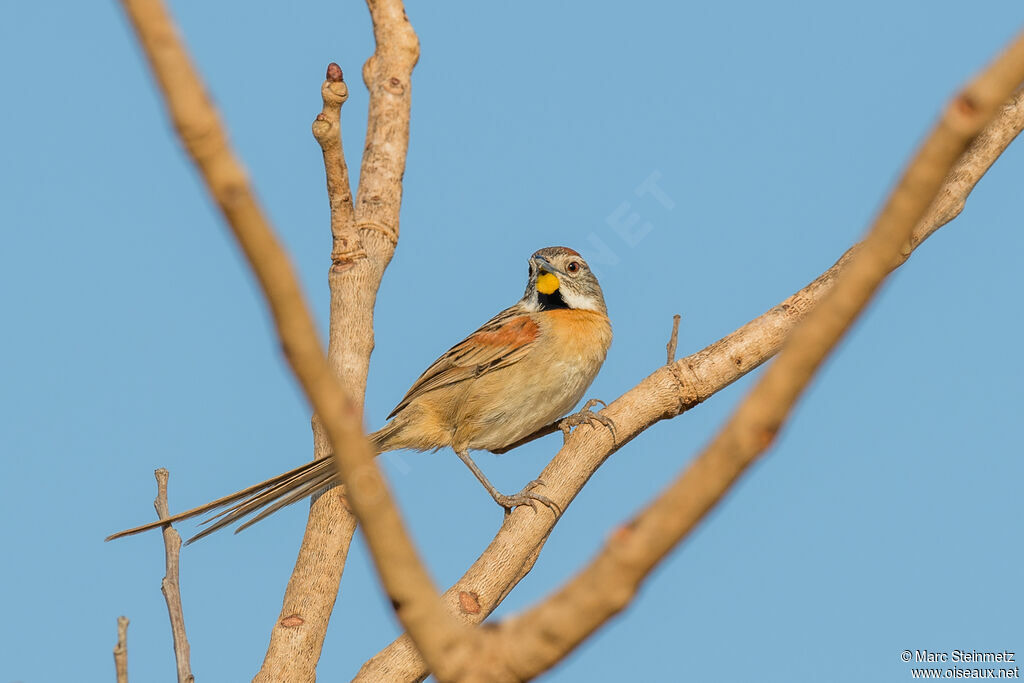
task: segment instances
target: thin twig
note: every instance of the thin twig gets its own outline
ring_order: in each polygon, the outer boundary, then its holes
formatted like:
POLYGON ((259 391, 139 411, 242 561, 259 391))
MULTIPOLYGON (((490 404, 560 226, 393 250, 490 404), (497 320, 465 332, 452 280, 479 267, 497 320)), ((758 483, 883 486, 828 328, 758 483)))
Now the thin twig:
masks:
MULTIPOLYGON (((348 170, 344 155, 341 134, 341 108, 348 98, 349 94, 347 85, 344 81, 343 71, 337 63, 331 62, 327 67, 325 80, 321 88, 323 107, 312 125, 312 133, 322 149, 331 214, 331 231, 336 241, 347 236, 354 226, 354 211, 348 170)), ((355 244, 336 244, 334 249, 342 252, 355 247, 355 244)))
MULTIPOLYGON (((601 412, 615 421, 620 442, 616 445, 604 430, 579 430, 568 440, 540 475, 549 483, 546 494, 565 509, 599 467, 621 446, 655 423, 681 415, 728 386, 775 355, 790 332, 831 289, 860 246, 853 247, 809 285, 703 350, 658 369, 601 412)), ((442 595, 447 608, 472 624, 484 620, 530 570, 557 520, 550 516, 512 514, 507 518, 490 544, 461 578, 442 595), (466 612, 458 598, 463 594, 473 594, 478 608, 466 612)), ((972 190, 1006 148, 1024 129, 1024 91, 1018 91, 976 139, 950 172, 934 204, 915 229, 907 249, 893 267, 905 261, 924 240, 959 214, 972 190)), ((426 666, 408 636, 402 636, 364 663, 355 681, 417 681, 427 674, 426 666)))
MULTIPOLYGON (((182 543, 181 537, 169 522, 162 529, 165 548, 165 575, 161 583, 161 589, 166 602, 171 625, 178 683, 191 683, 195 680, 190 667, 190 648, 186 633, 181 598, 179 575, 180 551, 182 543)), ((158 485, 158 494, 153 504, 159 519, 165 519, 170 516, 167 494, 169 472, 164 468, 159 468, 154 472, 158 485)))
MULTIPOLYGON (((458 661, 458 654, 473 646, 478 635, 445 611, 430 577, 417 554, 381 472, 374 460, 374 450, 363 432, 361 405, 353 400, 337 380, 317 338, 313 320, 288 257, 259 206, 242 167, 232 151, 223 128, 161 0, 122 0, 152 67, 182 141, 249 262, 269 304, 284 354, 327 432, 341 480, 345 483, 349 501, 362 527, 379 576, 401 622, 440 679, 451 676, 450 662, 458 661)), ((398 0, 376 0, 370 4, 378 46, 385 45, 392 55, 398 40, 387 35, 388 30, 411 34, 413 49, 400 52, 414 64, 419 46, 398 0)), ((386 69, 394 63, 373 57, 364 72, 370 74, 383 69, 382 87, 391 97, 382 107, 408 110, 408 84, 386 69)), ((394 152, 385 149, 371 155, 378 134, 385 145, 397 137, 407 142, 408 130, 374 130, 374 101, 371 97, 371 140, 362 164, 395 170, 394 152)), ((386 183, 387 197, 365 192, 361 181, 356 218, 361 227, 360 210, 381 220, 387 215, 381 206, 398 208, 401 195, 386 183)), ((369 230, 376 233, 398 226, 384 226, 377 220, 369 230)), ((404 146, 400 166, 404 167, 404 146)), ((379 85, 369 74, 367 80, 379 85)))
POLYGON ((670 339, 666 346, 667 352, 667 360, 666 365, 671 365, 675 360, 678 338, 678 333, 681 317, 678 313, 673 316, 673 324, 670 339))
POLYGON ((117 683, 128 683, 127 652, 127 645, 126 641, 129 619, 124 616, 119 616, 117 620, 117 625, 118 639, 113 651, 117 683))

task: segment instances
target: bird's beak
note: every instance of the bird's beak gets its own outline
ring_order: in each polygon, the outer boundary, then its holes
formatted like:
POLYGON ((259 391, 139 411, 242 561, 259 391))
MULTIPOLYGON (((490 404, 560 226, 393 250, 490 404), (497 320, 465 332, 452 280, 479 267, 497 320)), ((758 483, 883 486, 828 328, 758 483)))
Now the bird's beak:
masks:
POLYGON ((535 256, 531 259, 537 269, 538 275, 545 273, 549 273, 559 275, 564 275, 566 274, 552 264, 545 258, 541 256, 535 256))
POLYGON ((537 271, 536 280, 536 287, 539 292, 546 295, 552 294, 559 289, 560 283, 558 275, 564 275, 561 270, 556 268, 544 257, 536 256, 531 259, 537 271))

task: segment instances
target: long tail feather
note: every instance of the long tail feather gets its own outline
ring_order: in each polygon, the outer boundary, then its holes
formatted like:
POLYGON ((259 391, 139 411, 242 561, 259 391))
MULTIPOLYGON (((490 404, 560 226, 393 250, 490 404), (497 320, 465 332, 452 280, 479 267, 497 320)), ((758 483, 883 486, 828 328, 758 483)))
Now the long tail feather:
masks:
MULTIPOLYGON (((325 456, 272 478, 206 504, 166 518, 119 532, 107 537, 107 541, 142 532, 229 506, 200 523, 211 525, 189 539, 186 544, 193 542, 254 513, 259 513, 236 529, 236 533, 254 524, 280 509, 311 495, 335 481, 335 470, 332 456, 325 456)), ((388 441, 398 429, 398 420, 394 420, 380 430, 368 436, 379 454, 392 448, 388 441)))
POLYGON ((201 522, 210 526, 187 540, 186 545, 206 536, 255 512, 260 511, 258 515, 237 528, 236 533, 248 527, 280 509, 303 499, 330 484, 335 475, 334 464, 330 456, 310 463, 294 476, 265 490, 237 503, 229 509, 224 510, 201 522))
MULTIPOLYGON (((289 503, 294 502, 326 485, 335 473, 329 456, 311 462, 262 482, 205 504, 160 520, 115 533, 104 539, 108 541, 161 527, 167 524, 191 518, 234 503, 233 507, 216 515, 208 521, 224 517, 215 524, 189 540, 189 543, 283 497, 288 496, 297 487, 302 487, 304 495, 290 499, 289 503), (316 481, 317 485, 312 488, 307 488, 307 483, 316 481)), ((273 508, 278 509, 284 505, 273 508)))

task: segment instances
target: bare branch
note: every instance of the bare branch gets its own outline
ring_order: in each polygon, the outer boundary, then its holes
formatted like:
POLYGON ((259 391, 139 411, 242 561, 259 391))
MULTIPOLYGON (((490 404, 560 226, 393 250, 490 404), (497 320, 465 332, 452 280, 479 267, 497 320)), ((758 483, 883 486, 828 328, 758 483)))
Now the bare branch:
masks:
MULTIPOLYGON (((356 525, 356 519, 344 498, 343 487, 335 487, 314 498, 300 550, 286 589, 281 610, 272 630, 267 652, 260 670, 254 678, 257 683, 284 680, 313 681, 329 621, 339 590, 342 573, 356 525)), ((353 312, 344 310, 341 301, 353 299, 353 292, 379 288, 379 278, 367 277, 368 263, 356 229, 348 169, 344 155, 341 134, 341 109, 349 95, 341 67, 332 61, 321 88, 323 107, 312 124, 312 133, 322 149, 330 211, 332 246, 328 279, 331 295, 328 362, 353 400, 362 403, 371 346, 343 360, 343 349, 365 347, 363 337, 372 335, 372 318, 352 321, 353 312), (354 270, 359 278, 343 278, 343 270, 354 270), (336 274, 334 265, 343 263, 351 264, 336 274), (371 325, 368 334, 360 325, 371 325)), ((319 417, 313 416, 314 458, 330 454, 330 444, 319 417)))
POLYGON ((399 212, 402 195, 402 183, 408 146, 411 84, 411 73, 419 57, 419 41, 407 18, 402 0, 366 0, 371 16, 376 44, 375 52, 363 66, 363 78, 370 95, 367 132, 356 203, 356 220, 360 229, 374 231, 393 244, 397 242, 399 212))
MULTIPOLYGON (((429 576, 418 557, 374 457, 374 449, 363 434, 361 405, 350 397, 336 378, 318 341, 313 320, 287 256, 258 205, 242 167, 231 150, 221 124, 160 0, 122 0, 152 67, 181 139, 249 262, 270 306, 284 354, 327 432, 341 480, 345 482, 353 510, 363 527, 378 573, 402 623, 439 677, 451 678, 448 662, 459 660, 449 654, 472 647, 477 635, 445 612, 429 576)), ((398 0, 379 0, 370 4, 379 45, 389 46, 371 59, 366 73, 384 75, 383 91, 373 92, 380 109, 406 110, 405 125, 387 121, 375 128, 372 120, 364 166, 394 173, 392 186, 381 182, 374 188, 387 195, 361 189, 357 203, 357 222, 361 214, 384 219, 393 207, 396 220, 399 197, 395 196, 404 166, 405 147, 385 149, 375 142, 380 135, 386 147, 407 141, 408 86, 392 70, 404 62, 410 71, 419 49, 398 0), (395 152, 400 152, 402 164, 396 164, 395 152)), ((383 229, 376 225, 364 229, 377 233, 397 230, 397 222, 383 229)), ((332 272, 354 270, 347 264, 334 264, 332 272)), ((370 319, 372 304, 361 311, 370 319)), ((372 330, 371 318, 363 331, 372 330)), ((371 120, 375 105, 371 99, 371 120)))
POLYGON ((670 339, 666 346, 667 352, 667 358, 666 365, 671 365, 675 360, 678 338, 678 333, 681 317, 678 313, 673 316, 673 324, 670 339))
MULTIPOLYGON (((419 56, 418 40, 399 1, 368 2, 377 43, 375 53, 366 63, 362 73, 370 95, 367 133, 356 206, 351 207, 351 190, 341 143, 340 110, 348 95, 340 66, 330 65, 322 89, 324 106, 312 129, 323 150, 331 212, 332 245, 329 284, 331 293, 328 361, 349 394, 361 410, 369 364, 374 345, 373 312, 381 279, 392 257, 399 235, 399 214, 408 141, 412 70, 419 56)), ((314 500, 300 552, 285 594, 282 610, 273 630, 264 664, 254 680, 258 683, 284 680, 312 682, 357 521, 344 497, 344 487, 335 487, 314 500)), ((330 452, 328 440, 319 419, 314 418, 314 454, 317 458, 330 452)))
POLYGON ((127 630, 129 623, 129 619, 124 616, 119 616, 117 620, 118 640, 113 651, 117 683, 128 683, 127 654, 127 646, 126 642, 127 630))
MULTIPOLYGON (((601 412, 615 421, 620 443, 615 444, 605 430, 578 429, 540 475, 549 483, 547 494, 564 509, 598 468, 619 447, 656 422, 681 415, 776 355, 787 335, 830 290, 860 246, 852 247, 829 269, 803 289, 705 349, 660 368, 601 412)), ((531 515, 515 512, 507 518, 491 543, 461 578, 442 597, 447 608, 472 624, 486 618, 531 569, 556 520, 546 515, 531 515), (474 595, 478 610, 464 611, 460 594, 474 595)), ((914 230, 907 249, 892 267, 902 264, 925 239, 959 214, 975 185, 1024 127, 1024 91, 1018 91, 978 136, 949 173, 933 205, 914 230)), ((402 636, 365 663, 354 681, 420 681, 428 673, 423 661, 407 636, 402 636)))
MULTIPOLYGON (((180 552, 182 541, 177 531, 168 523, 163 528, 163 536, 165 547, 165 560, 166 564, 165 575, 161 583, 161 588, 168 610, 171 625, 178 683, 191 683, 195 680, 190 667, 190 648, 186 634, 180 590, 179 573, 180 552)), ((154 472, 158 485, 158 492, 154 505, 158 518, 165 519, 170 516, 167 494, 169 472, 164 468, 159 468, 154 472)))
POLYGON ((342 487, 336 487, 319 496, 312 505, 299 554, 284 595, 282 609, 272 631, 270 642, 261 669, 254 679, 257 683, 275 681, 313 681, 327 627, 336 599, 351 540, 357 525, 355 516, 347 506, 342 487))
POLYGON ((321 88, 323 107, 312 125, 312 131, 322 150, 323 154, 331 216, 331 230, 335 243, 334 247, 341 253, 351 247, 342 241, 350 237, 354 226, 354 211, 348 170, 344 155, 341 134, 341 108, 348 98, 348 88, 344 81, 342 68, 333 62, 328 65, 326 78, 321 88))

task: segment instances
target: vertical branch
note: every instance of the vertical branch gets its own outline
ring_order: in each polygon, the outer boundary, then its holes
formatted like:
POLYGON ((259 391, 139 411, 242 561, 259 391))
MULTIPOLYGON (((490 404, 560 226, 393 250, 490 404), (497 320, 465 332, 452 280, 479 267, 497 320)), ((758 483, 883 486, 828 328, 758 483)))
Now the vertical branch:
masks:
MULTIPOLYGON (((324 162, 331 216, 331 231, 336 244, 348 236, 354 224, 354 214, 348 169, 344 155, 341 134, 341 108, 348 98, 348 88, 344 80, 342 68, 336 63, 332 62, 327 67, 326 78, 321 88, 323 107, 312 125, 312 131, 322 150, 324 162)), ((341 248, 348 246, 343 243, 341 248)))
POLYGON ((666 345, 667 357, 666 365, 672 365, 675 361, 678 339, 678 333, 681 317, 678 313, 673 316, 673 324, 670 339, 666 345))
MULTIPOLYGON (((337 598, 350 544, 357 525, 356 519, 346 501, 343 487, 335 487, 314 498, 300 550, 286 589, 280 614, 272 630, 267 652, 254 681, 313 680, 331 614, 337 598)), ((349 96, 341 67, 333 62, 329 65, 321 90, 323 106, 312 125, 313 135, 322 149, 330 211, 332 247, 328 281, 331 299, 328 353, 328 363, 351 397, 361 406, 371 346, 346 358, 342 355, 362 329, 345 319, 343 302, 353 289, 378 288, 380 279, 354 282, 347 286, 340 274, 335 272, 335 264, 346 259, 354 263, 346 254, 363 254, 356 231, 350 182, 341 139, 341 108, 349 96)), ((330 443, 319 417, 313 416, 314 458, 330 455, 330 443)))
MULTIPOLYGON (((331 63, 321 90, 324 106, 313 125, 313 133, 323 151, 331 218, 332 246, 329 275, 330 309, 328 361, 352 400, 362 409, 370 357, 374 347, 373 314, 380 282, 397 246, 402 188, 409 134, 411 74, 419 55, 418 41, 400 0, 368 0, 376 41, 375 54, 367 60, 362 73, 370 96, 367 132, 356 202, 353 207, 348 171, 342 148, 340 111, 349 94, 340 66, 331 63)), ((313 503, 302 544, 261 670, 254 679, 258 683, 283 680, 313 681, 356 524, 340 486, 321 494, 313 503)), ((314 453, 317 458, 331 452, 321 421, 314 417, 314 453)))
MULTIPOLYGON (((180 536, 170 523, 163 526, 163 536, 165 547, 165 575, 160 586, 167 605, 171 625, 178 683, 191 683, 195 680, 190 668, 190 647, 187 639, 180 593, 179 572, 180 551, 182 543, 180 536)), ((170 516, 167 494, 167 486, 170 473, 164 468, 159 468, 154 472, 158 485, 158 494, 153 504, 159 519, 165 519, 170 516)))
POLYGON ((370 95, 367 132, 356 203, 356 216, 359 229, 374 231, 392 243, 397 241, 403 178, 408 147, 411 97, 411 73, 419 57, 419 41, 407 17, 401 0, 367 0, 372 20, 377 50, 363 66, 363 78, 370 95))
POLYGON ((124 616, 118 616, 117 623, 118 639, 113 651, 117 683, 128 683, 127 656, 127 647, 126 640, 127 628, 129 624, 129 619, 124 616))

